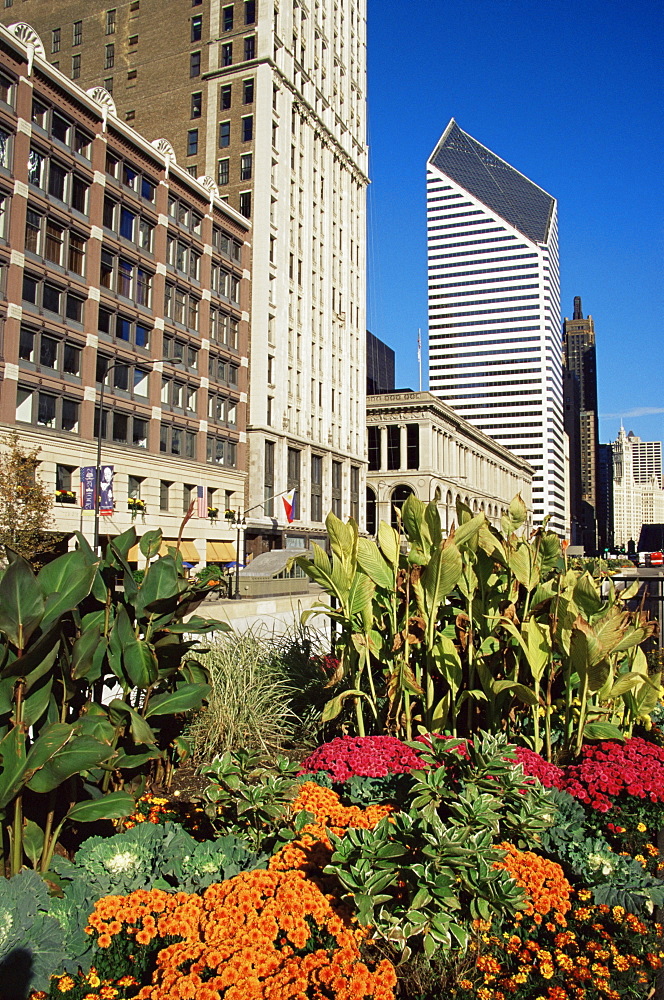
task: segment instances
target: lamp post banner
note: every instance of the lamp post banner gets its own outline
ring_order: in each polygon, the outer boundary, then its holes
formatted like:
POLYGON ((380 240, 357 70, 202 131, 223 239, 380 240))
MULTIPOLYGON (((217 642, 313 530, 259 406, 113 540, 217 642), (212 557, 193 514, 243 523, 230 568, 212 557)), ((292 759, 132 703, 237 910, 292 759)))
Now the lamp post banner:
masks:
POLYGON ((114 511, 113 485, 114 467, 111 465, 102 465, 100 469, 100 488, 99 511, 101 515, 112 515, 114 511))
POLYGON ((80 468, 81 488, 81 506, 83 511, 94 513, 95 509, 96 468, 92 466, 80 468))

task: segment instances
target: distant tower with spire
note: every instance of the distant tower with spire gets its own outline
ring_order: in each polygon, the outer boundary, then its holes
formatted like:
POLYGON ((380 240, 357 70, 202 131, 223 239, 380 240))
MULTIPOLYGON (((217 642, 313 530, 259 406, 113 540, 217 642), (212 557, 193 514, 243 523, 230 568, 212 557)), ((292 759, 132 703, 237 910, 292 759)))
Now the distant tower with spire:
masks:
POLYGON ((584 319, 581 296, 574 297, 573 319, 565 318, 563 325, 563 345, 565 428, 570 440, 570 500, 573 543, 583 545, 588 553, 597 551, 598 459, 599 444, 598 431, 596 356, 594 321, 590 315, 584 319))

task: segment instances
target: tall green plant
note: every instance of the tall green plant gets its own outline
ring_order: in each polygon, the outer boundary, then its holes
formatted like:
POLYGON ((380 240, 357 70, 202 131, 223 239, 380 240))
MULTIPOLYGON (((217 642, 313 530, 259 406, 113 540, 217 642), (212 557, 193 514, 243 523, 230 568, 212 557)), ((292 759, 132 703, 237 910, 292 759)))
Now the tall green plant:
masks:
POLYGON ((26 855, 36 868, 47 870, 62 825, 123 817, 133 809, 134 797, 124 789, 126 778, 153 761, 163 760, 180 727, 176 717, 199 706, 209 690, 204 669, 195 657, 196 641, 186 636, 229 627, 196 617, 183 620, 194 608, 198 596, 182 573, 182 561, 177 549, 152 562, 161 545, 161 531, 146 532, 139 545, 146 562, 142 585, 135 584, 126 556, 138 539, 133 528, 111 542, 103 558, 97 559, 82 535, 75 550, 52 561, 36 575, 24 559, 8 550, 10 561, 0 580, 0 819, 3 849, 8 844, 11 872, 18 873, 26 855), (102 701, 103 686, 120 688, 120 695, 106 703, 102 701), (23 815, 29 801, 29 815, 23 815))
POLYGON ((348 697, 354 700, 358 734, 366 732, 365 704, 371 709, 371 727, 410 737, 415 729, 468 735, 478 730, 524 732, 524 720, 529 717, 533 748, 552 754, 552 713, 562 704, 564 747, 577 753, 584 739, 619 738, 655 707, 661 691, 661 674, 650 674, 641 646, 656 626, 643 615, 630 612, 626 606, 639 584, 619 595, 607 577, 568 567, 559 538, 544 525, 528 536, 526 506, 517 495, 497 530, 485 517, 458 503, 458 525, 443 539, 436 502, 425 505, 411 495, 402 507, 402 534, 381 523, 376 542, 359 537, 354 521, 344 525, 330 514, 326 522, 331 541, 330 557, 317 547, 313 561, 298 559, 301 568, 335 600, 333 610, 321 603, 307 615, 324 612, 340 625, 335 642, 343 666, 338 679, 343 689, 333 694, 326 708, 326 718, 336 717, 348 697))

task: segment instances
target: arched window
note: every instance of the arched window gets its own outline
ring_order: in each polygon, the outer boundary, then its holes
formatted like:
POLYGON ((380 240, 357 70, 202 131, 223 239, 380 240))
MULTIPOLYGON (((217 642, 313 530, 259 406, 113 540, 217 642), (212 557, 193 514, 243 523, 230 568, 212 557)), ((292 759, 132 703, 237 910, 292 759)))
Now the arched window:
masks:
POLYGON ((372 488, 368 486, 366 488, 366 527, 367 531, 370 535, 375 536, 377 532, 377 507, 376 494, 372 488))
POLYGON ((400 511, 405 501, 410 495, 414 494, 414 490, 410 487, 405 485, 400 485, 393 490, 391 496, 391 523, 394 528, 398 530, 398 522, 395 507, 400 511))

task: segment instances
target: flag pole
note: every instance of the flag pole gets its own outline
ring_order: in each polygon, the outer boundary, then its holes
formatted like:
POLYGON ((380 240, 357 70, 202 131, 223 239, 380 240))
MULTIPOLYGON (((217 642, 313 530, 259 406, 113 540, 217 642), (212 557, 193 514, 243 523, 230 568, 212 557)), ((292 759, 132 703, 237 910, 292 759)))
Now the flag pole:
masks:
POLYGON ((422 368, 421 345, 421 328, 418 328, 418 357, 419 379, 419 388, 420 394, 422 391, 422 368))

